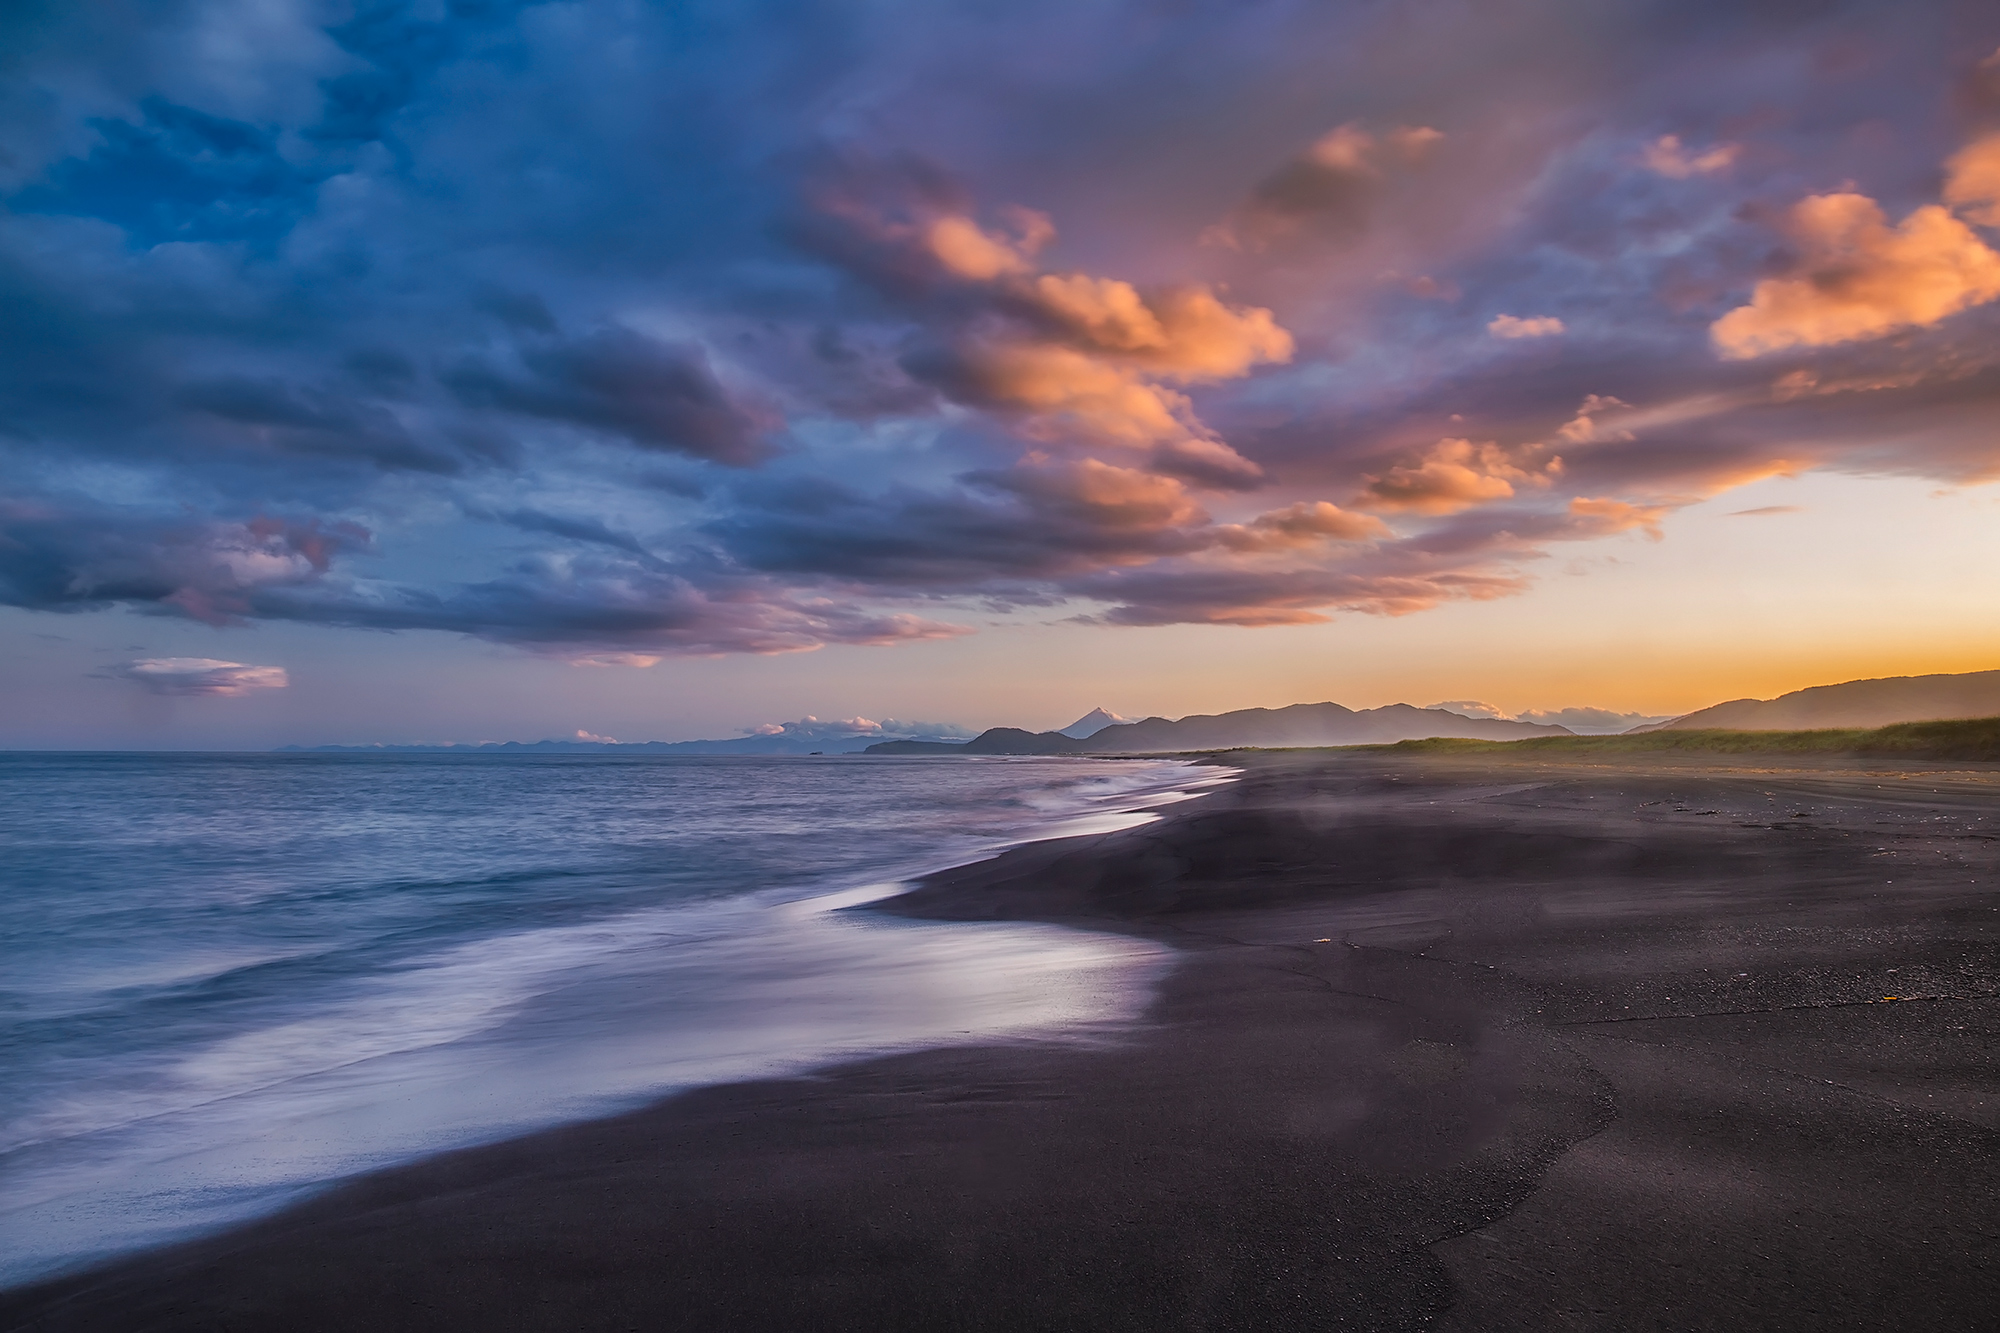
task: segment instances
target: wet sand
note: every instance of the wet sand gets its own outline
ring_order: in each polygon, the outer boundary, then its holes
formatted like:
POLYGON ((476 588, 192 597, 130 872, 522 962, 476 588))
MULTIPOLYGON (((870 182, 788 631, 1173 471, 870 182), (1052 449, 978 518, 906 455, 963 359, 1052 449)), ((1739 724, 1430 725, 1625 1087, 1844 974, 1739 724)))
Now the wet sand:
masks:
POLYGON ((1141 830, 1037 845, 934 879, 882 909, 931 918, 1055 921, 1144 935, 1185 951, 1144 1024, 1116 1042, 961 1048, 842 1065, 819 1076, 708 1088, 617 1119, 577 1125, 376 1174, 257 1225, 0 1297, 0 1327, 30 1329, 1942 1329, 1986 1326, 2000 1289, 2000 772, 1929 765, 1628 765, 1301 754, 1249 757, 1243 781, 1141 830))

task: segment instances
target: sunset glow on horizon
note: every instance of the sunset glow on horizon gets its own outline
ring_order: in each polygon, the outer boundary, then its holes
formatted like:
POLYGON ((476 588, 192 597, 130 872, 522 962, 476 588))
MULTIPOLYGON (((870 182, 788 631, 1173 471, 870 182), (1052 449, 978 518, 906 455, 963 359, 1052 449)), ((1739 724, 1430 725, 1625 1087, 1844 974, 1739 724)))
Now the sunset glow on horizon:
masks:
POLYGON ((19 6, 0 19, 0 320, 10 346, 0 380, 0 747, 229 747, 332 742, 726 737, 810 714, 1056 728, 1097 705, 1134 718, 1300 703, 1484 702, 1508 716, 1586 707, 1653 717, 1845 679, 2000 668, 2000 13, 1979 5, 1398 4, 875 6, 193 0, 177 5, 19 6))

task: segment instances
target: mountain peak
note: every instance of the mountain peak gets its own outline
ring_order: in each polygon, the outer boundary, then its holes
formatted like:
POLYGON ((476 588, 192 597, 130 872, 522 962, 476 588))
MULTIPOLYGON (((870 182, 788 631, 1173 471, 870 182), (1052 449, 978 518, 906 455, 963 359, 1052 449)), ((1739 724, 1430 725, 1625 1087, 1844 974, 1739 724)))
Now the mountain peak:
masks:
POLYGON ((1060 734, 1079 740, 1087 738, 1109 726, 1128 723, 1133 720, 1098 707, 1069 725, 1058 730, 1060 734))

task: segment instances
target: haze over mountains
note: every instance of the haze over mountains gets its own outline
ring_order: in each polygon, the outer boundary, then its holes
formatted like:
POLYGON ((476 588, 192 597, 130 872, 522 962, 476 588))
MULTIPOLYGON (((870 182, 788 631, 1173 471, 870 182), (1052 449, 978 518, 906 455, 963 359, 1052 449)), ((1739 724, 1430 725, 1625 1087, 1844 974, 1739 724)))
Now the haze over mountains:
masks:
POLYGON ((2000 670, 1977 672, 1868 679, 1802 689, 1769 700, 1737 699, 1636 731, 1718 728, 1737 730, 1794 730, 1836 728, 1873 728, 1897 723, 2000 716, 2000 670))
MULTIPOLYGON (((1404 703, 1366 710, 1352 710, 1335 703, 1325 702, 1274 709, 1252 709, 1172 720, 1156 717, 1139 722, 1103 726, 1080 740, 1065 730, 1033 734, 1016 728, 993 728, 966 743, 891 741, 868 746, 869 754, 986 754, 999 755, 1164 753, 1194 750, 1336 746, 1443 737, 1505 740, 1537 735, 1570 735, 1564 727, 1493 719, 1471 718, 1439 709, 1421 709, 1404 703)), ((1087 724, 1095 714, 1072 726, 1087 724)))
MULTIPOLYGON (((570 738, 470 745, 314 746, 314 753, 597 753, 684 755, 1018 755, 1166 753, 1199 750, 1360 745, 1442 737, 1494 740, 1607 732, 1621 715, 1598 709, 1568 709, 1506 718, 1489 704, 1467 702, 1419 708, 1405 703, 1360 711, 1325 702, 1180 718, 1127 719, 1100 706, 1059 730, 1040 732, 1002 726, 977 734, 951 724, 851 718, 823 722, 813 717, 760 727, 751 735, 715 740, 624 742, 580 731, 570 738), (1525 720, 1527 716, 1575 718, 1577 727, 1525 720)), ((1906 722, 2000 716, 2000 670, 1863 680, 1801 689, 1771 700, 1739 699, 1629 730, 1638 732, 1672 729, 1793 730, 1823 728, 1871 728, 1906 722)))
POLYGON ((972 737, 970 730, 940 723, 876 723, 864 718, 825 723, 813 718, 759 729, 758 734, 719 740, 624 742, 580 731, 573 737, 460 745, 363 745, 310 747, 313 753, 603 753, 677 755, 775 755, 920 754, 1027 755, 1172 752, 1195 749, 1350 745, 1444 736, 1502 740, 1535 735, 1570 734, 1562 727, 1465 716, 1442 709, 1399 704, 1353 711, 1334 702, 1186 717, 1177 721, 1156 717, 1136 722, 1099 707, 1060 730, 1039 733, 1001 726, 972 737))

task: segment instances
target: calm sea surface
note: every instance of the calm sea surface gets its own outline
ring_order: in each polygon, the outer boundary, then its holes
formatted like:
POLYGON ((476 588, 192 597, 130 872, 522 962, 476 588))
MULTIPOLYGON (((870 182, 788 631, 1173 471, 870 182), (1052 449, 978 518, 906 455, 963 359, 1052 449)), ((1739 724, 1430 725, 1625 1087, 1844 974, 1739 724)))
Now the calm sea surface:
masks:
POLYGON ((893 891, 897 881, 1033 837, 1122 827, 1220 775, 1170 761, 227 755, 0 755, 0 1285, 271 1210, 341 1176, 425 1153, 633 1105, 678 1088, 804 1068, 842 1055, 1006 1036, 1083 1034, 1133 1017, 1166 960, 1143 942, 1032 925, 915 923, 841 909, 893 891))

